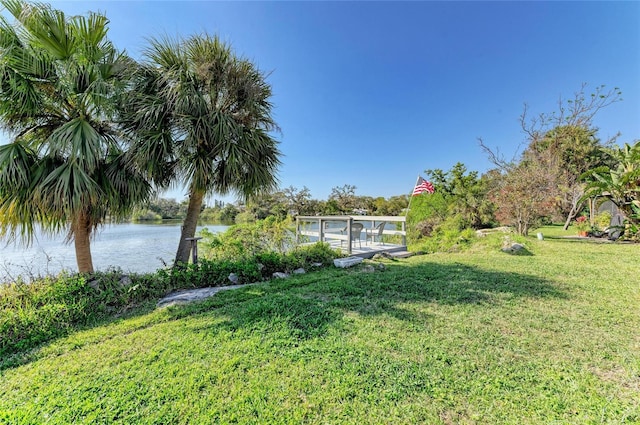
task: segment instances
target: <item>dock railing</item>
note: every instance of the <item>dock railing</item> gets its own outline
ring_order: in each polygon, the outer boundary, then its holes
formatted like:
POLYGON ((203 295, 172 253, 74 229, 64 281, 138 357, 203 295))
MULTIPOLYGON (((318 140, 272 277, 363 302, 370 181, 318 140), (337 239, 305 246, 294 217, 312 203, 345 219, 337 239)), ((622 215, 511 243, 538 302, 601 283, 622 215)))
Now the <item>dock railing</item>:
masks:
POLYGON ((346 251, 350 256, 352 252, 352 236, 351 232, 353 223, 362 223, 365 228, 372 229, 382 222, 396 224, 394 229, 384 229, 381 235, 388 235, 401 236, 402 241, 402 245, 406 245, 406 217, 394 216, 364 216, 355 215, 351 216, 296 216, 296 242, 301 243, 301 236, 313 237, 322 242, 330 242, 333 240, 340 240, 342 245, 346 241, 346 251), (397 229, 397 223, 400 223, 400 230, 397 229))

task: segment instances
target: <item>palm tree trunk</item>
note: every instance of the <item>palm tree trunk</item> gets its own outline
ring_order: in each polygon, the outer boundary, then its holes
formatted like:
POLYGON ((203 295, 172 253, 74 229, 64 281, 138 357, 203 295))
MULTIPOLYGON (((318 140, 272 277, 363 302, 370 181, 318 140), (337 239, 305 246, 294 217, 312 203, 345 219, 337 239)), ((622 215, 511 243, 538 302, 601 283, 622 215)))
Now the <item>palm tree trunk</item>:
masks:
POLYGON ((76 257, 79 273, 93 273, 94 270, 92 262, 92 257, 90 247, 90 241, 91 229, 90 220, 87 214, 81 213, 73 227, 73 233, 76 257))
POLYGON ((179 266, 188 263, 191 249, 191 242, 186 240, 186 238, 193 238, 195 234, 197 224, 205 192, 203 191, 192 188, 190 191, 189 202, 185 218, 182 227, 180 240, 174 264, 174 266, 179 266))

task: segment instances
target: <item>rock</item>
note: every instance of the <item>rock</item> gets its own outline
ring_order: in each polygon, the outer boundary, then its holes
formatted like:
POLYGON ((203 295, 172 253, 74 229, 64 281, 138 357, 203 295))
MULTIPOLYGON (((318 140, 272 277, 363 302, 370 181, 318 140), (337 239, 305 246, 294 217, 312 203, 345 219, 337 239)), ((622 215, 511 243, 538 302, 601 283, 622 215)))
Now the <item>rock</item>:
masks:
POLYGON ((89 281, 88 285, 95 290, 99 290, 100 285, 100 281, 99 279, 96 279, 89 281))
POLYGON ((129 276, 124 275, 119 279, 119 283, 120 287, 131 286, 133 282, 129 276))
POLYGON ((312 263, 312 267, 322 267, 323 265, 323 263, 319 262, 317 263, 312 263))
POLYGON ((525 254, 529 253, 525 246, 519 243, 513 243, 504 247, 500 250, 503 252, 511 254, 525 254))
POLYGON ((364 258, 351 256, 351 257, 342 258, 334 259, 334 264, 336 267, 343 268, 347 268, 353 266, 362 262, 364 258))
POLYGON ((239 277, 234 273, 230 273, 228 277, 228 280, 233 283, 236 284, 239 282, 239 277))
POLYGON ((159 301, 158 300, 157 307, 166 307, 176 305, 186 304, 197 301, 203 300, 212 296, 221 291, 240 288, 248 285, 232 285, 234 286, 216 287, 212 287, 188 290, 178 291, 170 294, 159 301))
POLYGON ((282 279, 288 278, 290 276, 286 273, 282 272, 274 272, 272 276, 273 278, 282 279))
POLYGON ((375 267, 373 265, 367 264, 368 265, 364 265, 361 270, 364 273, 372 273, 376 271, 375 267))
POLYGON ((386 269, 386 268, 385 264, 380 263, 376 265, 376 268, 381 271, 387 270, 386 269))
POLYGON ((372 260, 393 259, 394 258, 393 255, 387 252, 376 253, 372 258, 372 260))
POLYGON ((293 274, 305 274, 306 272, 307 271, 303 268, 299 268, 292 271, 293 274))

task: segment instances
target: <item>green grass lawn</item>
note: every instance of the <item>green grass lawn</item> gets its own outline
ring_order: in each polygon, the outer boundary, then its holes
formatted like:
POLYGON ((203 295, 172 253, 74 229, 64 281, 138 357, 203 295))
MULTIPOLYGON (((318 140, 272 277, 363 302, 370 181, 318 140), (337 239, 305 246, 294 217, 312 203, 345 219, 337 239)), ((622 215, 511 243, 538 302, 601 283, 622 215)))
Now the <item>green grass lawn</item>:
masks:
POLYGON ((0 423, 21 424, 53 423, 192 424, 217 423, 257 423, 460 424, 640 423, 640 246, 529 239, 526 243, 532 256, 510 256, 488 243, 463 253, 425 255, 387 264, 387 270, 368 274, 357 268, 342 270, 332 269, 223 293, 202 304, 158 310, 142 308, 129 317, 75 333, 25 355, 21 365, 6 363, 0 374, 0 423))
POLYGON ((541 233, 547 238, 570 237, 574 237, 578 236, 579 231, 575 226, 571 226, 566 230, 563 229, 563 225, 559 224, 552 225, 546 225, 531 231, 532 236, 536 236, 537 233, 541 233))

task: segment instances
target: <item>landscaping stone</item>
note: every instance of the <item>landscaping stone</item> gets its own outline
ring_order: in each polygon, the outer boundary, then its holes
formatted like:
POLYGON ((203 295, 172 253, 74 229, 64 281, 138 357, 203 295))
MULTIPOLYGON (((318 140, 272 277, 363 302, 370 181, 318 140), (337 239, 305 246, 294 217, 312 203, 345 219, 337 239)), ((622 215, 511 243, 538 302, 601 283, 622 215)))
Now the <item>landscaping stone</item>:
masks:
POLYGON ((157 307, 166 307, 174 305, 180 305, 203 300, 212 296, 221 291, 241 288, 248 285, 230 285, 232 286, 216 287, 210 287, 197 289, 178 291, 170 294, 158 301, 157 307))
POLYGON ((289 274, 282 272, 274 272, 272 276, 274 278, 282 278, 282 279, 290 277, 289 276, 289 274))
POLYGON ((503 252, 512 254, 516 254, 521 252, 526 251, 526 249, 524 245, 517 243, 512 243, 511 245, 505 246, 501 249, 503 252))
POLYGON ((394 259, 401 258, 408 258, 415 255, 421 255, 424 253, 420 252, 400 251, 395 251, 390 253, 389 254, 390 258, 394 259))
POLYGON ((352 266, 361 263, 363 260, 363 258, 353 256, 351 257, 334 259, 334 264, 336 267, 343 268, 351 267, 352 266))
POLYGON ((364 273, 372 273, 376 271, 376 269, 373 265, 367 264, 368 265, 364 265, 361 270, 364 273))
POLYGON ((292 271, 293 274, 305 274, 306 272, 307 271, 303 268, 299 268, 292 271))
POLYGON ((235 284, 237 284, 239 281, 239 277, 234 273, 230 273, 228 277, 228 280, 235 284))
POLYGON ((124 275, 119 279, 119 283, 120 287, 130 286, 133 283, 130 277, 125 275, 124 275))

